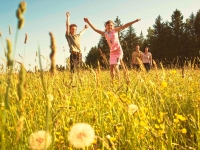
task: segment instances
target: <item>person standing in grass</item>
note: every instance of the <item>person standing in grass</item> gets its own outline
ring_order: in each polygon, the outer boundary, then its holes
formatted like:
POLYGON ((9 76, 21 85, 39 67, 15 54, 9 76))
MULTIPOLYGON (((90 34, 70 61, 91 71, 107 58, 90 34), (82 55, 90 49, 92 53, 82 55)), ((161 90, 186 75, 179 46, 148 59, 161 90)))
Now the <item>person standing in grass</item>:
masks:
POLYGON ((136 69, 138 71, 140 68, 140 61, 139 61, 140 59, 142 63, 142 56, 143 54, 141 50, 140 52, 140 47, 137 43, 135 51, 133 51, 132 56, 132 63, 133 69, 136 69))
POLYGON ((149 51, 149 48, 147 47, 145 47, 145 51, 142 56, 142 61, 145 68, 147 72, 149 71, 152 65, 152 55, 149 51))
POLYGON ((89 24, 90 27, 96 32, 102 35, 103 37, 104 35, 106 39, 110 49, 110 71, 111 79, 113 80, 115 77, 115 70, 119 81, 120 78, 119 73, 119 68, 120 62, 122 66, 125 71, 125 67, 124 64, 122 60, 123 56, 123 52, 119 41, 118 34, 119 31, 124 29, 133 24, 141 20, 139 19, 137 19, 122 26, 121 26, 114 28, 114 22, 110 20, 107 21, 104 25, 106 29, 104 30, 106 31, 101 31, 95 28, 93 24, 90 22, 88 18, 84 18, 84 21, 89 24))
POLYGON ((75 24, 70 24, 69 17, 70 19, 70 14, 68 11, 66 14, 67 18, 66 23, 66 32, 65 36, 68 42, 68 44, 70 48, 70 70, 73 74, 76 67, 77 68, 80 64, 81 60, 82 62, 82 57, 80 45, 80 41, 81 37, 84 32, 88 27, 88 25, 85 25, 84 29, 78 34, 76 34, 77 29, 77 25, 75 24))

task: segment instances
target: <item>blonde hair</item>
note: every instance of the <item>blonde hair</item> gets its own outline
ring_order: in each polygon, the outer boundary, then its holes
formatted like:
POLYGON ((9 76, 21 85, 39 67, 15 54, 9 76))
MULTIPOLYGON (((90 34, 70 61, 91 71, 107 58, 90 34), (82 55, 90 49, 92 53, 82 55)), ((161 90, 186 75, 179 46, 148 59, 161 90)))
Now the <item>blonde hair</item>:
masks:
POLYGON ((107 27, 105 26, 111 23, 114 25, 114 22, 111 20, 107 20, 109 21, 105 22, 104 26, 107 27))

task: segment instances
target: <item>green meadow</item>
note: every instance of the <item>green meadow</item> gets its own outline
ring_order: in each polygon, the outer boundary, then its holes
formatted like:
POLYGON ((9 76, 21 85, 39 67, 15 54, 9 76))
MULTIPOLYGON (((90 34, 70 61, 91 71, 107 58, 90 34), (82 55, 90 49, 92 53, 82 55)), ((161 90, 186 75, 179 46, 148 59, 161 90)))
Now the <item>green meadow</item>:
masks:
POLYGON ((93 142, 87 149, 106 149, 128 150, 139 149, 163 149, 198 149, 200 146, 199 115, 200 93, 200 72, 198 69, 186 68, 182 77, 182 70, 168 70, 163 68, 159 70, 152 69, 149 73, 142 71, 137 72, 133 70, 129 70, 130 81, 128 84, 121 70, 121 80, 112 82, 111 83, 109 71, 97 70, 81 70, 73 75, 68 71, 58 72, 53 75, 49 72, 43 73, 26 73, 24 84, 23 97, 19 100, 18 88, 19 78, 20 74, 12 74, 11 78, 10 89, 8 96, 9 102, 9 106, 7 109, 4 102, 7 83, 7 75, 0 75, 0 82, 1 107, 0 111, 1 121, 2 123, 6 113, 6 120, 4 126, 0 123, 1 139, 1 147, 9 150, 16 149, 29 149, 29 138, 31 133, 41 130, 48 130, 52 138, 52 141, 48 149, 74 149, 68 140, 68 133, 73 124, 81 122, 87 123, 91 125, 95 132, 95 138, 93 142), (138 109, 132 113, 129 109, 130 104, 136 105, 138 109), (21 117, 23 117, 23 121, 19 122, 21 117), (51 101, 47 98, 51 95, 51 101))

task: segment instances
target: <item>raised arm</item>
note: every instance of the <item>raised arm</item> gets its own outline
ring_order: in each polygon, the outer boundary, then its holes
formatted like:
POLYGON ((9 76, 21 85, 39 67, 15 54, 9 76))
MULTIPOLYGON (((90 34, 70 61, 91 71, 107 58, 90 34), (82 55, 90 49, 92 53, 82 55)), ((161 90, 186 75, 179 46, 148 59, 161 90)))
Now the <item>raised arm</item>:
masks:
POLYGON ((103 36, 104 36, 104 32, 99 30, 94 27, 95 26, 91 24, 88 18, 84 18, 84 21, 89 24, 90 27, 96 32, 102 35, 103 36))
POLYGON ((81 32, 80 30, 80 35, 82 35, 89 26, 87 25, 85 25, 83 30, 81 32))
POLYGON ((70 24, 70 20, 69 22, 70 14, 68 11, 66 14, 67 18, 66 23, 66 34, 69 34, 70 32, 70 26, 69 28, 70 24))
POLYGON ((141 20, 142 19, 137 19, 124 25, 119 27, 115 27, 117 28, 113 29, 117 32, 124 29, 133 24, 141 20))

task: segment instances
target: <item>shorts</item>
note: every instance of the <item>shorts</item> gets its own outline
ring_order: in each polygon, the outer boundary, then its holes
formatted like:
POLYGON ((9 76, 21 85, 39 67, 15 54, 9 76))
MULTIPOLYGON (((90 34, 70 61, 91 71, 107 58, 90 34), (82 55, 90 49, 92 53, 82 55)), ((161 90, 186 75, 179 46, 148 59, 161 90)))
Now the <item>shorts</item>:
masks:
POLYGON ((115 64, 121 65, 120 64, 120 60, 122 60, 123 56, 122 54, 118 55, 110 55, 110 65, 115 64))

